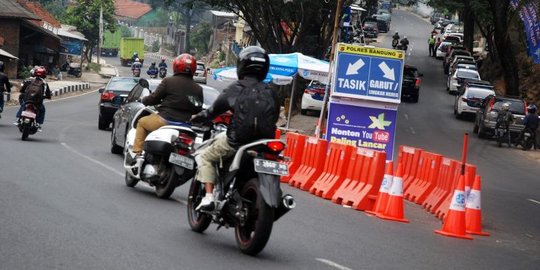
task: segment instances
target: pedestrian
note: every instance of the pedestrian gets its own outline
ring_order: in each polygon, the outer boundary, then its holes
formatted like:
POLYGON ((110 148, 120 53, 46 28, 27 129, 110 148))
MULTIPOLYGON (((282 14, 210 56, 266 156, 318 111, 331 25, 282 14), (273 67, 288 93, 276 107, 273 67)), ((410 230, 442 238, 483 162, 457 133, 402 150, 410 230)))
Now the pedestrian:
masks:
POLYGON ((432 35, 428 38, 429 52, 429 56, 435 56, 435 44, 436 40, 435 39, 435 35, 431 34, 432 35))
MULTIPOLYGON (((4 105, 4 92, 11 92, 11 85, 7 76, 4 72, 4 64, 1 60, 0 62, 0 113, 4 112, 3 111, 4 105)), ((1 119, 1 114, 0 117, 1 119)))

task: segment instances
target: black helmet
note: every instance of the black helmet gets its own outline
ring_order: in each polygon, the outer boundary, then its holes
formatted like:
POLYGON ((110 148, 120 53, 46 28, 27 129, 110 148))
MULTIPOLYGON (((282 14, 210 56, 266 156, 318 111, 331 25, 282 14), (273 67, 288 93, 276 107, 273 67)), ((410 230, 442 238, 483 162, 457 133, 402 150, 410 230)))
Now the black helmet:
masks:
POLYGON ((259 81, 263 81, 265 79, 269 69, 270 63, 269 57, 265 50, 257 46, 250 46, 243 49, 239 54, 237 62, 237 75, 239 79, 243 79, 247 75, 252 75, 258 79, 259 81))
POLYGON ((528 106, 527 109, 528 113, 531 113, 532 114, 536 112, 537 110, 537 109, 536 105, 532 104, 528 106))
POLYGON ((0 72, 4 71, 4 62, 2 61, 0 61, 0 72))

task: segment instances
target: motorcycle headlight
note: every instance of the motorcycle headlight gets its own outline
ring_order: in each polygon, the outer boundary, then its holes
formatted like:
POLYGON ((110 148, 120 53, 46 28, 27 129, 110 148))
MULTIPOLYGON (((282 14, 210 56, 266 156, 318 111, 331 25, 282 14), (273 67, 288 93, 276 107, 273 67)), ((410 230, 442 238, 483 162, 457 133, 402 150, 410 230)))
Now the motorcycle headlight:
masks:
POLYGON ((495 118, 497 118, 498 114, 496 111, 491 111, 489 114, 490 117, 494 119, 495 118))

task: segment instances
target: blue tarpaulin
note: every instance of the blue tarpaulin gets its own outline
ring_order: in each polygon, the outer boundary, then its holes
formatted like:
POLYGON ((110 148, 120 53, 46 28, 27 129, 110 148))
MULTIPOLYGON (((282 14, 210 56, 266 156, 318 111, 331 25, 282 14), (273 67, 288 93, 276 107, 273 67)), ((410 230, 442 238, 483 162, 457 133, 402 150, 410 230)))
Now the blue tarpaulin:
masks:
POLYGON ((520 8, 519 13, 524 26, 524 28, 527 38, 528 53, 533 59, 535 64, 540 64, 540 25, 538 19, 538 13, 537 15, 538 8, 536 2, 531 2, 520 7, 519 5, 520 1, 518 0, 512 0, 511 3, 514 9, 520 8))

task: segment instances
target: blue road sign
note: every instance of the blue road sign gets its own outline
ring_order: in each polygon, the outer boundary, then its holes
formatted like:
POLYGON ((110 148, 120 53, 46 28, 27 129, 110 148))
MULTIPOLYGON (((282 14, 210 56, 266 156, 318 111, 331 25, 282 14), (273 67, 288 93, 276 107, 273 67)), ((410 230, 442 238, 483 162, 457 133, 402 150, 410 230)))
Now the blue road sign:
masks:
POLYGON ((369 100, 396 103, 400 103, 404 55, 404 51, 398 50, 360 46, 340 43, 337 48, 336 63, 336 69, 334 73, 334 82, 332 85, 332 95, 346 97, 369 100))

